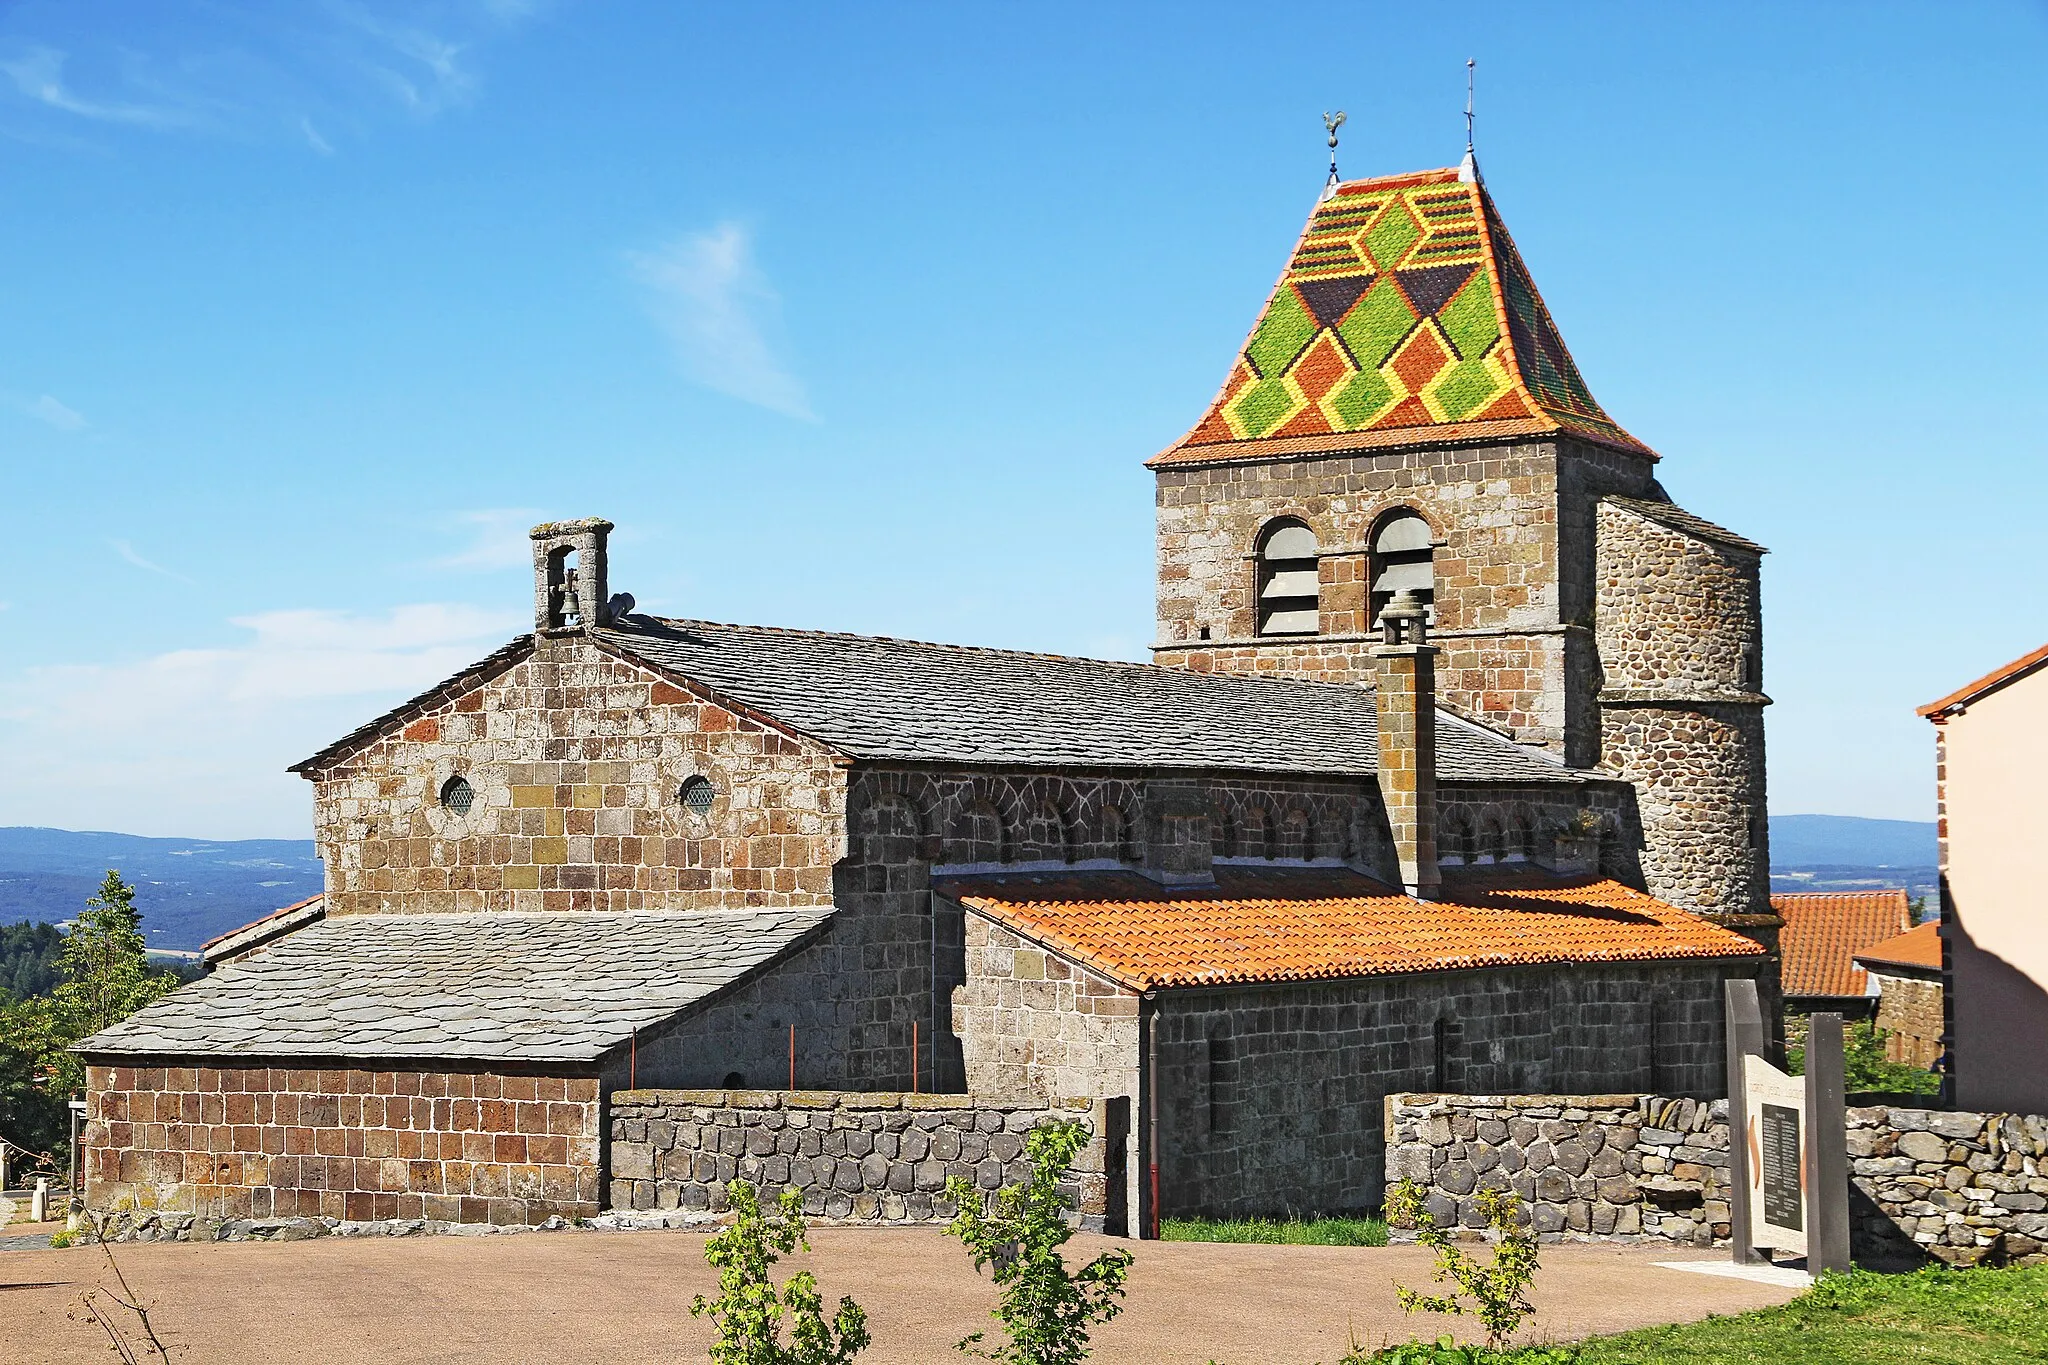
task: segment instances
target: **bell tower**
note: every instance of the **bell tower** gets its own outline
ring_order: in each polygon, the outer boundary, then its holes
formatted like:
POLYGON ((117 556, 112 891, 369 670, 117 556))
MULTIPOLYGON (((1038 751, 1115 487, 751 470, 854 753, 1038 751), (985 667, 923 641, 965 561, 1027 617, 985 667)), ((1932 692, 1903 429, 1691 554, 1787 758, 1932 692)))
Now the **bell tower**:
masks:
POLYGON ((1285 270, 1208 410, 1185 436, 1148 462, 1157 479, 1157 663, 1188 668, 1376 686, 1374 648, 1390 603, 1421 609, 1436 658, 1437 703, 1573 766, 1636 782, 1645 838, 1628 870, 1677 903, 1723 915, 1768 911, 1762 828, 1763 790, 1755 546, 1673 507, 1656 478, 1658 455, 1611 419, 1587 387, 1474 165, 1332 185, 1317 202, 1285 270), (1740 636, 1749 641, 1743 687, 1688 662, 1740 636), (1726 561, 1646 546, 1681 518, 1726 561), (1670 726, 1647 719, 1651 705, 1737 709, 1714 723, 1670 726), (1627 655, 1628 687, 1610 686, 1608 656, 1627 655), (1703 801, 1717 812, 1704 831, 1694 810, 1703 801))

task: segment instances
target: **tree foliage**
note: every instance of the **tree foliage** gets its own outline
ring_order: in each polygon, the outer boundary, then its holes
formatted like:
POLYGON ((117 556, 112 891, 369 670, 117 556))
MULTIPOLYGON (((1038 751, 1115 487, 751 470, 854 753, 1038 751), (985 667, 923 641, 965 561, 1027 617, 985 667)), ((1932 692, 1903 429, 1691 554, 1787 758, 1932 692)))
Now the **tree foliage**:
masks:
POLYGON ((800 1191, 784 1189, 772 1211, 763 1212, 754 1185, 736 1180, 727 1187, 735 1221, 708 1241, 705 1260, 719 1272, 721 1294, 715 1301, 696 1295, 691 1306, 692 1316, 710 1316, 720 1335, 709 1351, 714 1365, 845 1365, 870 1343, 865 1312, 851 1299, 843 1296, 832 1323, 825 1322, 815 1278, 809 1271, 799 1271, 778 1288, 769 1270, 782 1256, 809 1249, 800 1191), (790 1341, 781 1341, 782 1318, 790 1319, 790 1341))
MULTIPOLYGON (((1873 1019, 1846 1022, 1843 1033, 1845 1090, 1850 1093, 1877 1093, 1910 1095, 1933 1094, 1939 1090, 1941 1077, 1929 1070, 1889 1059, 1886 1054, 1887 1031, 1877 1027, 1873 1019)), ((1787 1021, 1787 1072, 1794 1075, 1804 1075, 1808 1016, 1795 1016, 1787 1021)))
POLYGON ((45 923, 0 925, 0 1000, 23 1000, 46 994, 61 980, 58 960, 64 936, 57 926, 45 923))
POLYGON ((60 981, 46 994, 0 1002, 0 1134, 31 1150, 52 1152, 69 1140, 65 1098, 84 1092, 84 1063, 68 1049, 81 1038, 117 1022, 176 988, 182 978, 150 968, 133 889, 111 870, 59 944, 56 961, 60 981))
POLYGON ((1088 1136, 1080 1123, 1062 1122, 1035 1126, 1025 1140, 1033 1174, 1025 1184, 1005 1187, 994 1194, 992 1211, 984 1211, 982 1193, 963 1177, 952 1177, 945 1188, 959 1211, 946 1230, 969 1248, 977 1270, 990 1268, 999 1292, 993 1315, 1002 1323, 1009 1340, 994 1349, 982 1349, 980 1332, 958 1343, 961 1351, 1010 1365, 1073 1365, 1086 1358, 1090 1327, 1117 1316, 1132 1255, 1121 1248, 1103 1253, 1077 1271, 1069 1270, 1059 1249, 1074 1232, 1066 1217, 1074 1202, 1059 1185, 1088 1136))
POLYGON ((1483 1187, 1473 1198, 1495 1240, 1492 1260, 1484 1266, 1470 1257, 1439 1227, 1427 1207, 1423 1192, 1412 1180, 1404 1180, 1389 1192, 1385 1209, 1390 1223, 1414 1228, 1418 1242, 1436 1252, 1432 1281, 1456 1285, 1450 1294, 1428 1295, 1397 1284, 1397 1294, 1404 1310, 1456 1315, 1472 1312, 1487 1330, 1489 1346, 1498 1350, 1534 1310, 1527 1290, 1538 1268, 1538 1246, 1534 1231, 1518 1226, 1520 1200, 1511 1191, 1483 1187), (1463 1299, 1468 1296, 1474 1301, 1469 1310, 1463 1299))

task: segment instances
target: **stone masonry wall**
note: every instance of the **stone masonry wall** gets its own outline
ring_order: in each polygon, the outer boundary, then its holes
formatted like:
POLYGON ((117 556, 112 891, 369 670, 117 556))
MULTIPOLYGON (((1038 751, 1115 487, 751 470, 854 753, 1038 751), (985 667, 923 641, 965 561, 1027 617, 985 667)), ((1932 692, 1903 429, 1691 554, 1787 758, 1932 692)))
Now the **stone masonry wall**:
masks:
POLYGON ((1940 1039, 1944 1029, 1944 996, 1942 982, 1872 973, 1880 992, 1875 1023, 1885 1034, 1887 1060, 1924 1068, 1931 1067, 1941 1053, 1940 1039))
POLYGON ((1769 886, 1758 554, 1684 533, 1605 500, 1597 507, 1597 592, 1594 606, 1601 708, 1600 763, 1636 784, 1644 837, 1641 864, 1650 893, 1691 910, 1721 915, 1768 915, 1769 886))
POLYGON ((829 903, 831 867, 844 854, 843 779, 825 748, 717 706, 582 637, 542 637, 528 658, 313 774, 315 835, 327 868, 327 913, 517 910, 736 908, 829 903), (682 782, 697 775, 710 779, 716 797, 702 816, 677 801, 682 782), (474 802, 463 815, 441 804, 442 787, 458 775, 473 787, 474 802))
MULTIPOLYGON (((1730 1238, 1726 1101, 1707 1103, 1645 1095, 1480 1095, 1398 1094, 1387 1097, 1388 1181, 1417 1180, 1439 1222, 1483 1226, 1471 1197, 1478 1187, 1512 1188, 1525 1199, 1536 1230, 1547 1239, 1652 1238, 1707 1246, 1730 1238)), ((2048 1263, 2048 1117, 1946 1112, 1878 1105, 1847 1110, 1852 1255, 1866 1262, 2048 1263)))
POLYGON ((1388 511, 1405 506, 1424 514, 1437 533, 1434 643, 1444 649, 1439 676, 1446 705, 1590 764, 1594 682, 1573 668, 1570 635, 1585 628, 1592 558, 1590 505, 1603 492, 1652 496, 1652 466, 1639 457, 1562 441, 1476 448, 1363 452, 1351 455, 1163 467, 1157 471, 1158 609, 1156 660, 1201 671, 1264 672, 1370 685, 1369 548, 1371 529, 1388 511), (1315 530, 1320 548, 1321 618, 1318 637, 1255 639, 1253 550, 1260 530, 1276 516, 1296 516, 1315 530))
POLYGON ((1162 994, 1158 1004, 1163 1212, 1231 1216, 1366 1209, 1381 1203, 1388 1151, 1382 1108, 1388 1094, 1447 1085, 1500 1091, 1639 1086, 1651 1077, 1704 1094, 1718 1079, 1722 968, 1627 964, 1602 967, 1532 968, 1162 994))
MULTIPOLYGON (((1031 1173, 1023 1142, 1032 1127, 1057 1119, 1076 1119, 1101 1132, 1090 1101, 1004 1103, 965 1096, 862 1093, 639 1090, 616 1092, 611 1097, 611 1207, 618 1209, 723 1210, 730 1181, 744 1179, 771 1193, 793 1187, 803 1192, 807 1215, 868 1224, 948 1221, 956 1210, 942 1190, 950 1176, 965 1177, 985 1192, 1025 1181, 1031 1173)), ((1072 1172, 1082 1225, 1100 1231, 1108 1208, 1100 1139, 1085 1147, 1072 1172)))
POLYGON ((1532 1226, 1544 1240, 1644 1237, 1705 1246, 1729 1238, 1727 1102, 1627 1094, 1487 1096, 1396 1093, 1387 1097, 1387 1185, 1408 1179, 1424 1187, 1430 1212, 1440 1226, 1485 1227, 1472 1195, 1480 1188, 1509 1188, 1524 1200, 1532 1226))
POLYGON ((598 1211, 599 1103, 596 1077, 468 1072, 97 1065, 89 1067, 84 1169, 87 1203, 98 1210, 126 1203, 217 1219, 312 1217, 355 1220, 426 1219, 466 1223, 535 1224, 552 1216, 585 1217, 598 1211))

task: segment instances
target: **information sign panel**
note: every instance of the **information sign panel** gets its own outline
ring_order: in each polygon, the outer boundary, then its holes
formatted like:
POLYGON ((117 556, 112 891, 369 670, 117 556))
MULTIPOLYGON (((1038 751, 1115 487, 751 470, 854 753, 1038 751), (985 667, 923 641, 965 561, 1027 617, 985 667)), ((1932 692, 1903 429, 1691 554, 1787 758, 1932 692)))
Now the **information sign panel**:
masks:
POLYGON ((1806 1209, 1808 1136, 1804 1078, 1788 1075, 1753 1053, 1743 1058, 1750 1226, 1747 1245, 1780 1249, 1803 1254, 1808 1250, 1806 1209))

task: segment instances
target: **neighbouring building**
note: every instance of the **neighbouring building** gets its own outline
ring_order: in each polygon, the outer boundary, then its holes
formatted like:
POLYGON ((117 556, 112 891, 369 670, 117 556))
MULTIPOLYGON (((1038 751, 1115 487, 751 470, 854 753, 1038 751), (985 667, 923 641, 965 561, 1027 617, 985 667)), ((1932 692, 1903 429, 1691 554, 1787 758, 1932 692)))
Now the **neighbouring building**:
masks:
POLYGON ((1905 931, 1912 923, 1911 903, 1904 888, 1864 892, 1772 894, 1770 904, 1784 924, 1779 937, 1783 996, 1786 1011, 1804 1014, 1824 1010, 1857 1019, 1871 1018, 1877 1007, 1876 988, 1856 959, 1857 953, 1905 931))
MULTIPOLYGON (((1721 984, 1735 974, 1777 985, 1766 877, 1758 546, 1674 506, 1656 477, 1657 458, 1592 400, 1473 166, 1331 187, 1209 414, 1157 458, 1159 619, 1152 665, 653 617, 611 590, 606 520, 535 527, 533 631, 296 766, 313 785, 325 896, 225 939, 212 975, 79 1045, 90 1066, 89 1197, 100 1204, 137 1191, 207 1209, 525 1221, 594 1211, 622 1189, 676 1189, 644 1131, 666 1101, 621 1101, 632 1135, 612 1131, 612 1096, 649 1087, 943 1093, 1093 1105, 1113 1211, 1234 1213, 1361 1208, 1381 1195, 1384 1097, 1413 1090, 1713 1093, 1721 1087, 1721 984), (631 1148, 634 1179, 611 1179, 611 1142, 631 1148)), ((780 1171, 747 1149, 734 1172, 780 1171)))
POLYGON ((2048 1114, 2048 904, 2044 904, 2036 866, 2048 804, 2048 645, 1918 710, 1935 725, 1944 1000, 1953 1101, 1964 1109, 2048 1114))
POLYGON ((1867 972, 1878 1001, 1875 1017, 1876 1026, 1884 1033, 1888 1060, 1931 1069, 1940 1057, 1945 1025, 1941 945, 1938 921, 1929 921, 1856 953, 1855 963, 1867 972))

